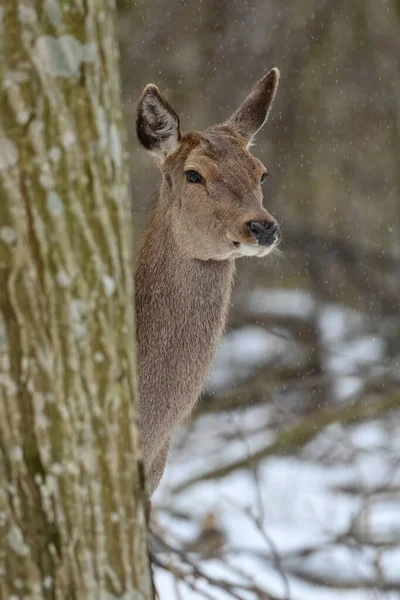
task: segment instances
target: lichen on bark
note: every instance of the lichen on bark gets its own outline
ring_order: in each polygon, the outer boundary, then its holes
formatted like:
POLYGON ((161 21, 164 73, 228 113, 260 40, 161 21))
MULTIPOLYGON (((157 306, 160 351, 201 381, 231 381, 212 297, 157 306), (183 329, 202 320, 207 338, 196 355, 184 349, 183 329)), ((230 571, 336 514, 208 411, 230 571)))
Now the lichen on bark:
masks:
POLYGON ((111 0, 4 0, 0 5, 1 56, 0 75, 0 526, 0 598, 147 599, 153 597, 148 562, 143 484, 135 411, 136 390, 131 252, 131 221, 115 27, 115 6, 111 0))

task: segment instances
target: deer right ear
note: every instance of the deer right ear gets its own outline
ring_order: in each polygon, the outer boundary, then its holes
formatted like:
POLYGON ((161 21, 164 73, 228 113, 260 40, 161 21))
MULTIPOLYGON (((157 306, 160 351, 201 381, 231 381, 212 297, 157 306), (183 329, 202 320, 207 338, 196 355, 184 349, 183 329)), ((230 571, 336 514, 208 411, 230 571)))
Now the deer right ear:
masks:
POLYGON ((138 105, 136 124, 138 138, 143 147, 155 155, 158 160, 162 163, 168 155, 172 154, 178 146, 181 136, 178 116, 166 100, 161 94, 156 85, 150 84, 145 88, 138 105))
POLYGON ((248 146, 251 145, 253 138, 266 121, 274 100, 278 86, 280 74, 278 69, 274 68, 269 73, 256 83, 251 92, 237 110, 225 124, 234 130, 243 140, 248 146))

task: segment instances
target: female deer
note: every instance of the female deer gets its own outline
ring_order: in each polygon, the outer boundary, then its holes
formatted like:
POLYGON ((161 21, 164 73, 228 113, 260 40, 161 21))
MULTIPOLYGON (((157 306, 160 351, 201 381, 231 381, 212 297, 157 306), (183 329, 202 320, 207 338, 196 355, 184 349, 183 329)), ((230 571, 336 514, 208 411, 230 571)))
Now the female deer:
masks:
POLYGON ((211 127, 202 133, 181 134, 177 115, 155 86, 150 84, 145 88, 139 103, 137 115, 137 135, 142 145, 157 158, 162 174, 162 182, 155 208, 144 235, 139 252, 135 272, 139 390, 140 395, 139 412, 145 466, 151 495, 157 487, 164 471, 172 431, 190 413, 201 391, 219 344, 226 320, 234 270, 235 259, 241 256, 266 256, 279 242, 278 224, 262 205, 261 184, 267 175, 265 167, 247 151, 254 136, 265 122, 276 92, 280 71, 274 69, 258 82, 240 107, 224 124, 211 127))

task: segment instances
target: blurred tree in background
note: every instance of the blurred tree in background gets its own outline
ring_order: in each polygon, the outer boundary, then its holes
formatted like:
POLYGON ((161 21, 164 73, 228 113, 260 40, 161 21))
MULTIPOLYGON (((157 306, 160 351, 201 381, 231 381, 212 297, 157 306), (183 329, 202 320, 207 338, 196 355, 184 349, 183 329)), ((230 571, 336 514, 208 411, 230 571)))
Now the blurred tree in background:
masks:
POLYGON ((163 483, 154 500, 154 527, 158 533, 155 558, 159 565, 157 580, 161 598, 185 598, 305 598, 400 598, 400 445, 400 168, 400 13, 398 0, 319 1, 315 0, 203 0, 197 4, 181 0, 142 0, 120 3, 119 25, 126 122, 130 139, 132 188, 137 241, 146 222, 158 176, 151 161, 136 143, 133 123, 135 104, 144 84, 157 83, 179 114, 183 131, 202 129, 227 117, 243 98, 254 82, 274 65, 282 71, 281 85, 269 122, 257 138, 254 150, 275 177, 264 186, 265 205, 282 225, 284 257, 278 262, 240 260, 227 335, 196 416, 177 435, 163 483), (212 537, 225 540, 212 560, 203 542, 212 537), (205 526, 213 514, 213 536, 205 526))
POLYGON ((135 374, 130 205, 120 98, 120 85, 113 2, 102 0, 86 2, 43 0, 32 2, 5 0, 0 5, 0 389, 0 597, 5 600, 53 598, 62 599, 149 599, 153 597, 149 568, 142 474, 135 417, 136 382, 135 374))

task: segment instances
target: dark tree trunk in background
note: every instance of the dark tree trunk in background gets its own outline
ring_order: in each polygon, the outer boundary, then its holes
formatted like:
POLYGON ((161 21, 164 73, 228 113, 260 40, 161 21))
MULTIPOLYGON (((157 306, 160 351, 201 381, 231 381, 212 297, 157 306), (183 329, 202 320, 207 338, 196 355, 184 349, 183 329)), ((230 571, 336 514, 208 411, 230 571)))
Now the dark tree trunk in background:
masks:
POLYGON ((142 474, 135 417, 136 401, 130 207, 120 93, 118 55, 115 37, 115 5, 111 0, 4 0, 0 5, 0 492, 0 598, 152 599, 148 555, 142 474))

